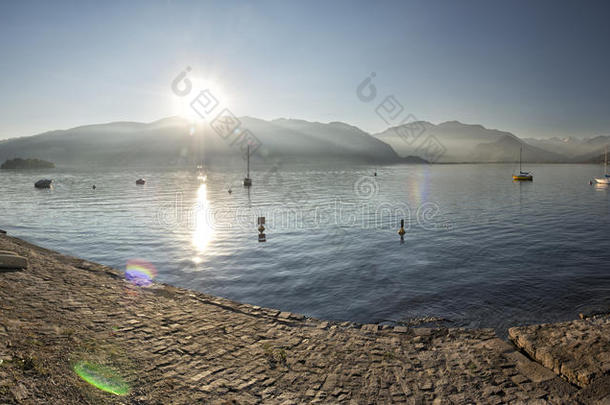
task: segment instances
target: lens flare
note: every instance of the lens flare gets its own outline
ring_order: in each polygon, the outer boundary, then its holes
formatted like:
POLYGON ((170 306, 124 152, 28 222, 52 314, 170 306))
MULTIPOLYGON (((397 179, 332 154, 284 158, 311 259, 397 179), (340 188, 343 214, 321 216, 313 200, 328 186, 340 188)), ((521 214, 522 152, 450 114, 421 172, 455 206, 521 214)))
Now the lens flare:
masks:
POLYGON ((74 370, 77 375, 85 381, 97 388, 103 391, 122 396, 129 394, 129 387, 115 371, 108 367, 103 366, 83 361, 80 361, 74 365, 74 370))
POLYGON ((157 276, 157 271, 154 266, 150 263, 146 261, 139 259, 132 259, 127 262, 125 274, 126 279, 136 286, 147 287, 151 285, 153 280, 157 276))

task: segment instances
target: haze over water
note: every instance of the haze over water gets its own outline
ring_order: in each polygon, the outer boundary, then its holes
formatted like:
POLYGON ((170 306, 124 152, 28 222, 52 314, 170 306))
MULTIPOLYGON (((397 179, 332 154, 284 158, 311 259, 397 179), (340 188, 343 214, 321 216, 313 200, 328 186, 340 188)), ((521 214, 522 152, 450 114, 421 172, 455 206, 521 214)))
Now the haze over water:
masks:
POLYGON ((332 166, 294 165, 270 174, 265 167, 256 167, 252 173, 254 184, 250 191, 242 187, 243 168, 208 168, 205 184, 192 169, 123 169, 119 170, 59 169, 51 171, 3 171, 0 175, 0 221, 10 234, 43 246, 122 269, 129 259, 140 258, 155 264, 159 281, 241 301, 326 319, 365 322, 396 321, 431 315, 449 320, 448 326, 493 327, 500 331, 517 324, 573 319, 579 311, 610 310, 609 242, 609 190, 587 184, 601 169, 595 165, 527 165, 536 175, 533 183, 513 183, 510 176, 516 165, 461 165, 332 166), (57 184, 53 190, 36 190, 33 181, 51 174, 57 184), (266 216, 267 242, 258 243, 256 216, 266 216), (407 221, 405 240, 401 245, 397 232, 401 217, 407 221), (148 179, 145 187, 133 184, 138 176, 148 179))

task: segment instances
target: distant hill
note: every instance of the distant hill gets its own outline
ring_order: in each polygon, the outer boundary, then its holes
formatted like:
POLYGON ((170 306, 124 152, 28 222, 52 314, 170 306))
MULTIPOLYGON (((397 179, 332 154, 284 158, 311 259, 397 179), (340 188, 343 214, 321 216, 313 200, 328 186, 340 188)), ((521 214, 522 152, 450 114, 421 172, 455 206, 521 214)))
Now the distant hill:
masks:
POLYGON ((401 159, 401 163, 406 163, 423 164, 427 164, 431 163, 429 161, 418 156, 406 156, 401 159))
POLYGON ((596 150, 598 151, 591 152, 583 155, 577 156, 570 160, 574 163, 603 163, 605 160, 605 154, 604 150, 596 150))
POLYGON ((6 160, 0 167, 0 169, 40 169, 53 168, 55 167, 54 163, 39 159, 35 159, 30 158, 26 159, 18 158, 6 160))
POLYGON ((267 121, 250 117, 240 117, 244 127, 248 129, 262 142, 262 150, 268 150, 269 154, 284 157, 294 156, 295 158, 306 156, 314 158, 334 158, 367 162, 394 163, 400 162, 400 158, 390 146, 358 128, 341 122, 322 123, 293 119, 278 119, 267 121))
POLYGON ((574 137, 562 138, 555 137, 547 139, 542 139, 526 138, 524 141, 534 146, 556 153, 563 155, 573 161, 585 161, 598 154, 603 152, 605 146, 610 144, 610 136, 598 136, 590 139, 582 139, 574 137))
POLYGON ((220 136, 206 123, 193 124, 179 117, 171 117, 150 123, 122 122, 83 126, 65 130, 52 131, 37 135, 0 141, 0 161, 21 156, 34 156, 63 165, 127 166, 132 165, 194 165, 203 160, 209 164, 230 162, 243 156, 246 145, 237 138, 247 130, 256 138, 257 149, 254 159, 263 157, 267 161, 316 161, 323 160, 378 164, 445 162, 515 162, 519 155, 519 148, 523 146, 523 161, 546 163, 554 162, 587 163, 597 162, 606 144, 610 144, 610 136, 600 136, 589 139, 567 138, 533 139, 521 139, 509 132, 486 128, 481 125, 449 121, 436 125, 426 121, 418 121, 390 128, 374 136, 354 126, 341 122, 324 123, 282 118, 269 121, 250 117, 240 117, 241 125, 239 130, 220 136), (427 147, 429 140, 439 147, 433 155, 427 147))
MULTIPOLYGON (((36 156, 66 165, 117 165, 150 164, 159 165, 192 164, 204 158, 206 162, 225 161, 229 157, 238 157, 243 154, 239 142, 235 142, 236 134, 224 139, 211 129, 207 123, 192 126, 186 119, 171 117, 151 123, 121 122, 77 127, 72 129, 52 131, 34 136, 10 139, 0 142, 0 159, 12 158, 19 155, 36 156)), ((248 117, 240 117, 242 130, 247 128, 261 143, 259 155, 271 159, 275 157, 301 159, 336 159, 367 163, 397 163, 403 161, 390 146, 356 127, 338 122, 328 124, 289 119, 281 119, 269 121, 248 117)))
POLYGON ((513 162, 518 159, 520 144, 524 148, 523 157, 524 161, 537 162, 552 162, 567 161, 566 157, 561 154, 548 151, 528 144, 513 134, 509 132, 486 128, 480 125, 465 124, 458 121, 448 121, 437 125, 424 121, 418 121, 399 126, 390 128, 373 136, 390 144, 399 155, 422 155, 421 146, 428 136, 436 139, 444 148, 444 152, 437 162, 513 162))
POLYGON ((519 160, 520 147, 522 149, 522 160, 525 162, 532 162, 545 163, 565 161, 565 157, 561 155, 538 148, 530 145, 513 136, 506 135, 493 142, 485 143, 481 143, 476 146, 473 151, 473 161, 478 162, 514 162, 519 160))
POLYGON ((449 121, 437 125, 424 121, 418 121, 399 126, 390 128, 383 132, 373 135, 379 139, 391 145, 400 156, 415 155, 421 155, 421 145, 427 137, 434 137, 445 149, 444 153, 437 162, 471 162, 476 161, 473 156, 475 149, 479 144, 493 142, 505 137, 518 138, 512 134, 503 131, 488 129, 480 125, 470 125, 455 121, 449 121), (408 135, 413 134, 413 139, 408 135))

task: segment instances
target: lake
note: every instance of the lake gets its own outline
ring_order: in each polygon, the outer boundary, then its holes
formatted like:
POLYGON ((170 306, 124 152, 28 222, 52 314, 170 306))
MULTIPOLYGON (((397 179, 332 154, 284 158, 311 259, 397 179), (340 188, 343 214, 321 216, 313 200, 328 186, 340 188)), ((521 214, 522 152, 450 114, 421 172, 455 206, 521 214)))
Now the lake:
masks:
POLYGON ((503 333, 512 325, 572 319, 581 311, 610 310, 610 190, 589 184, 589 180, 602 172, 597 165, 527 165, 534 173, 533 183, 515 183, 510 179, 516 165, 487 164, 364 166, 295 164, 281 167, 254 167, 252 189, 242 187, 243 168, 206 168, 207 178, 203 182, 194 169, 58 169, 42 171, 0 171, 0 227, 17 237, 45 247, 125 270, 126 262, 137 258, 151 263, 157 270, 156 280, 247 303, 289 311, 325 319, 364 322, 395 322, 428 316, 446 319, 446 326, 491 327, 503 333), (57 182, 52 190, 34 189, 33 182, 48 176, 57 182), (258 242, 257 219, 264 215, 267 242, 258 242), (406 220, 404 241, 397 235, 401 219, 406 220), (136 186, 136 178, 147 178, 145 186, 136 186))

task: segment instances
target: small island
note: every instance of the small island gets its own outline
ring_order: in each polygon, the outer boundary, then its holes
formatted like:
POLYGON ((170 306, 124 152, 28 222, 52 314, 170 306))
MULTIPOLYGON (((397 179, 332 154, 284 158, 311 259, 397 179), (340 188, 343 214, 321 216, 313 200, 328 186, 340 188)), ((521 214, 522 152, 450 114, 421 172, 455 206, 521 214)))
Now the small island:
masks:
POLYGON ((410 156, 403 157, 401 162, 404 163, 423 164, 427 164, 431 163, 429 161, 418 156, 408 155, 410 156))
POLYGON ((6 160, 0 167, 0 169, 42 169, 55 168, 55 164, 51 162, 39 159, 33 158, 28 158, 24 159, 20 158, 6 160))

